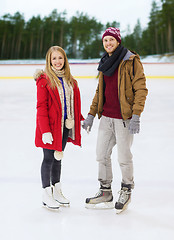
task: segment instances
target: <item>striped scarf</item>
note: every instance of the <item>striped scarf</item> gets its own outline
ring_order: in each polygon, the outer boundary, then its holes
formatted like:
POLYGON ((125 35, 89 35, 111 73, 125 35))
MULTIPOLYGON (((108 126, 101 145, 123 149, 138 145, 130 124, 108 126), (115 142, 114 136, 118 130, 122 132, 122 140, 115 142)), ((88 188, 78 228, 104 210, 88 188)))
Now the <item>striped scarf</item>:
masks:
MULTIPOLYGON (((74 93, 72 85, 67 83, 66 79, 65 78, 64 70, 56 70, 56 69, 52 67, 52 69, 55 73, 58 78, 61 77, 63 80, 64 87, 65 91, 65 95, 67 110, 67 118, 65 121, 65 125, 67 128, 72 130, 72 136, 73 140, 75 136, 74 121, 74 93)), ((63 134, 64 120, 64 104, 65 106, 64 99, 64 92, 62 84, 59 84, 58 86, 57 80, 59 79, 54 79, 57 88, 59 93, 62 109, 62 117, 61 124, 62 132, 63 134)))

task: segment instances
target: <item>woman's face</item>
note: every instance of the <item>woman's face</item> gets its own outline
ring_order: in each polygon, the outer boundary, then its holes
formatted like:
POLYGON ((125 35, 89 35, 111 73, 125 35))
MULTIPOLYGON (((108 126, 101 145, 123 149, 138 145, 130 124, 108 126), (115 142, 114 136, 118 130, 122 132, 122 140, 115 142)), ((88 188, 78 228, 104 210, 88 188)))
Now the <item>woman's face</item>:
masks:
POLYGON ((58 51, 53 51, 51 55, 51 64, 56 70, 60 70, 64 67, 64 63, 65 63, 64 57, 62 53, 58 51))

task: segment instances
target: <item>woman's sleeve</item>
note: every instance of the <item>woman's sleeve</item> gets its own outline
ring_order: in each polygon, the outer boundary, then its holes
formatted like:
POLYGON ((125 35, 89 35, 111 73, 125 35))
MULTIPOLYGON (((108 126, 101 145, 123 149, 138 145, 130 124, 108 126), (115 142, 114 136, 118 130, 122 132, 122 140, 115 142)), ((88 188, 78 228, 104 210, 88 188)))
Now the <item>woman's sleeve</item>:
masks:
POLYGON ((49 121, 48 108, 49 108, 48 103, 48 99, 49 93, 45 83, 41 80, 37 83, 37 118, 39 127, 42 134, 46 132, 51 132, 49 121))

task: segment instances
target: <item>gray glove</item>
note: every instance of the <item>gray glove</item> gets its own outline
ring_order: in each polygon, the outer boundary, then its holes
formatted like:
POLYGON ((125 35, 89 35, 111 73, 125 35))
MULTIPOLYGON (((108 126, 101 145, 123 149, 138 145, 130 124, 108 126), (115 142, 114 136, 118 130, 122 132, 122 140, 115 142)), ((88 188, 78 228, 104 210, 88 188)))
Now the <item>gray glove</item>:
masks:
POLYGON ((134 134, 139 133, 140 129, 140 117, 137 115, 132 115, 132 119, 130 121, 128 129, 129 129, 130 134, 134 134))
POLYGON ((88 132, 90 132, 93 124, 94 116, 90 114, 88 114, 87 118, 83 121, 82 126, 82 128, 86 130, 88 132))

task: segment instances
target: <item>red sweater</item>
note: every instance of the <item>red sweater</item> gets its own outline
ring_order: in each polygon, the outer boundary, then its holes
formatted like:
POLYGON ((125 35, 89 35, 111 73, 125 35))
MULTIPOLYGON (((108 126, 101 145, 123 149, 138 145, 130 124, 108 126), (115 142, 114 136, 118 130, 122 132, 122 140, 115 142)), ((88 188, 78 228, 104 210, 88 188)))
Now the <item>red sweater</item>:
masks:
POLYGON ((104 95, 104 99, 105 99, 103 107, 103 111, 102 115, 113 118, 122 119, 120 108, 120 105, 118 97, 118 69, 116 69, 116 70, 112 76, 104 76, 105 88, 104 95))

